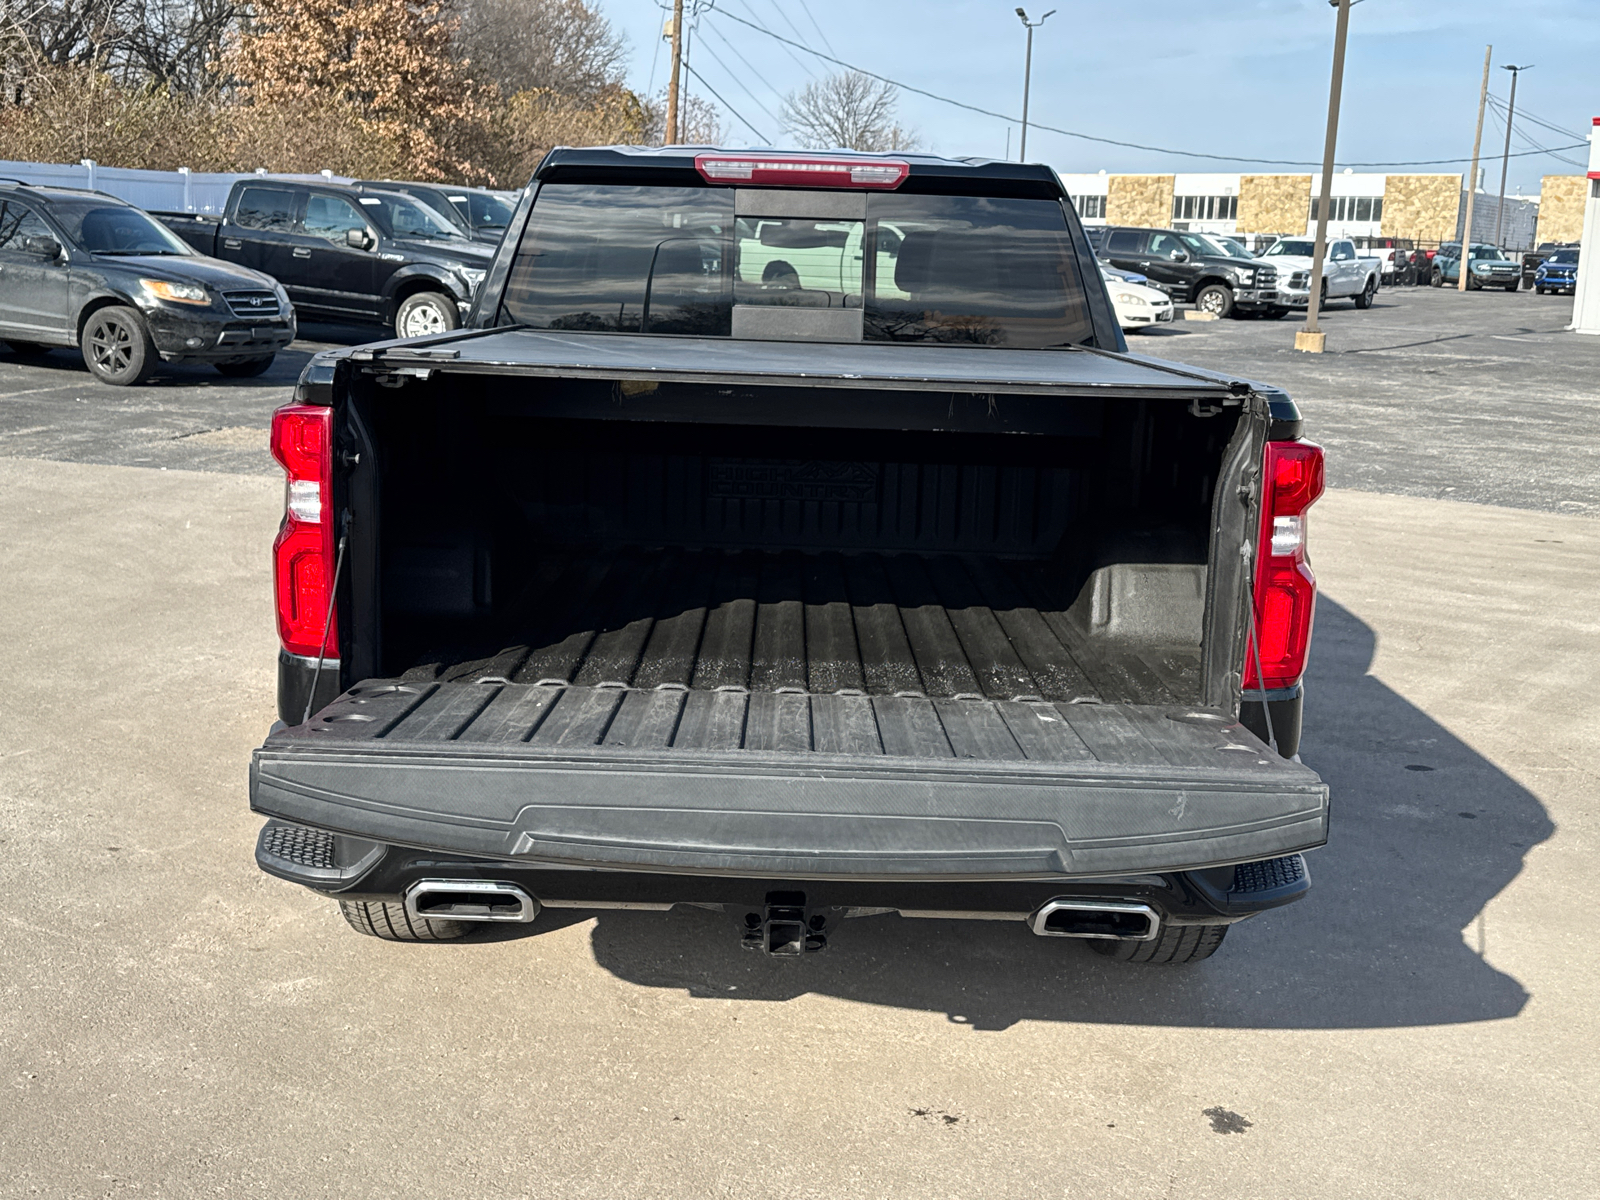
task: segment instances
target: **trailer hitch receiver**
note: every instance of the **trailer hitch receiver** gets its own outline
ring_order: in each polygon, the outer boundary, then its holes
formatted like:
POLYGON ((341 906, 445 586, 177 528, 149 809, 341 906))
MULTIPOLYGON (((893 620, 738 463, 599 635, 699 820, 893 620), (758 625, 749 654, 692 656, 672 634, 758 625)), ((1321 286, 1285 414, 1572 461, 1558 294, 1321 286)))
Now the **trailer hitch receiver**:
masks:
POLYGON ((743 947, 780 957, 797 957, 804 954, 818 952, 826 948, 830 922, 830 910, 807 908, 805 894, 798 892, 771 892, 766 895, 764 909, 746 911, 743 916, 741 939, 743 947))

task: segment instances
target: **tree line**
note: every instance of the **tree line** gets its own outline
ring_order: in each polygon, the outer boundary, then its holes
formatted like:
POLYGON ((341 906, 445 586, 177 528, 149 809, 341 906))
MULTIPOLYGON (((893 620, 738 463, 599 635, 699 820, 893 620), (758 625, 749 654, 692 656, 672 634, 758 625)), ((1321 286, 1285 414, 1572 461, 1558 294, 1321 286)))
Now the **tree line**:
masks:
MULTIPOLYGON (((0 0, 0 159, 74 162, 87 157, 111 165, 156 169, 312 171, 520 186, 551 145, 659 142, 663 105, 623 86, 627 45, 594 5, 568 0, 0 0)), ((717 137, 717 112, 698 101, 687 106, 690 135, 717 137)))
MULTIPOLYGON (((168 170, 310 172, 326 169, 353 176, 426 179, 520 187, 551 145, 660 144, 665 103, 624 86, 627 44, 594 4, 579 0, 0 0, 0 159, 76 162, 87 157, 108 165, 168 170)), ((801 147, 882 150, 913 148, 917 136, 895 122, 896 89, 848 71, 813 83, 784 99, 785 131, 801 147)), ((680 140, 703 145, 722 141, 721 113, 703 98, 685 98, 680 140)))

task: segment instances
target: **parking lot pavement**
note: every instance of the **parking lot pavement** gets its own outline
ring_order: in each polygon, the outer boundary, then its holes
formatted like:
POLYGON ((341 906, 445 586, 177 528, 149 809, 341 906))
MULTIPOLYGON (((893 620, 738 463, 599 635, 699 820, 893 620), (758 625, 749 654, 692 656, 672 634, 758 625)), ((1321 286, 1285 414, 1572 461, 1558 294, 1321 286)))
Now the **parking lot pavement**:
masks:
POLYGON ((1600 339, 1566 332, 1573 306, 1572 297, 1481 291, 1465 293, 1429 288, 1381 289, 1374 308, 1360 312, 1349 301, 1335 301, 1321 321, 1330 352, 1317 356, 1293 351, 1294 334, 1304 318, 1186 322, 1128 337, 1130 350, 1242 375, 1286 388, 1299 401, 1307 420, 1307 435, 1327 446, 1329 479, 1332 486, 1600 516, 1600 339))
POLYGON ((162 364, 148 383, 131 389, 102 385, 88 373, 77 350, 58 349, 41 356, 18 356, 0 342, 0 456, 251 474, 277 474, 278 468, 268 453, 266 432, 271 411, 289 399, 298 374, 311 355, 324 348, 381 339, 386 331, 376 327, 310 324, 301 327, 301 338, 277 356, 268 373, 253 379, 228 379, 204 364, 162 364))
POLYGON ((1318 617, 1303 755, 1334 787, 1333 841, 1311 856, 1315 887, 1306 901, 1238 928, 1215 958, 1187 969, 1131 968, 1012 926, 871 918, 846 923, 823 956, 776 961, 742 951, 728 919, 706 911, 543 915, 534 927, 442 945, 393 945, 353 934, 326 900, 257 872, 244 781, 249 754, 272 718, 273 636, 265 553, 282 501, 274 478, 0 459, 11 522, 0 547, 0 675, 8 684, 0 757, 0 1196, 585 1197, 1258 1197, 1590 1200, 1600 1188, 1591 1139, 1600 1105, 1595 924, 1585 902, 1597 848, 1593 733, 1600 716, 1600 524, 1587 518, 1336 490, 1319 503, 1314 540, 1326 597, 1318 617))

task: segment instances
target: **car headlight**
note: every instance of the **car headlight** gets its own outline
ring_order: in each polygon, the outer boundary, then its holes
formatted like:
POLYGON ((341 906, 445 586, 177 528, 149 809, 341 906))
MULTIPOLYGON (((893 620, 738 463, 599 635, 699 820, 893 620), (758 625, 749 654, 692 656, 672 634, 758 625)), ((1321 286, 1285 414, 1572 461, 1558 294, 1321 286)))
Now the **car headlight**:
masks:
POLYGON ((474 295, 483 282, 487 273, 485 269, 461 267, 456 267, 456 273, 466 282, 469 294, 474 295))
POLYGON ((1484 262, 1476 262, 1471 264, 1470 270, 1476 273, 1484 274, 1490 272, 1491 268, 1489 264, 1484 262))
POLYGON ((1234 275, 1236 283, 1241 286, 1248 287, 1253 285, 1255 281, 1255 272, 1252 270, 1235 270, 1234 275))
POLYGON ((1148 302, 1144 297, 1128 292, 1120 292, 1115 295, 1114 299, 1118 302, 1123 304, 1135 306, 1148 306, 1148 302))
POLYGON ((211 297, 204 287, 199 285, 151 279, 139 279, 139 285, 146 295, 153 300, 192 305, 210 306, 211 297))

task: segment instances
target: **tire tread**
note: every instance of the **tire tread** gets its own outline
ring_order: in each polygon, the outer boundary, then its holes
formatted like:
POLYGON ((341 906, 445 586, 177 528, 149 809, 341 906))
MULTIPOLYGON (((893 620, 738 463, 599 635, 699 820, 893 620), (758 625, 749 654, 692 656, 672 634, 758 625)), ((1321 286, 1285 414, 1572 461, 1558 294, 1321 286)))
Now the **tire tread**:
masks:
POLYGON ((1228 930, 1228 925, 1163 926, 1155 940, 1144 942, 1107 941, 1096 940, 1089 943, 1092 949, 1103 956, 1124 962, 1157 965, 1179 965, 1198 962, 1211 957, 1222 944, 1228 930))
POLYGON ((472 923, 452 920, 412 919, 402 902, 382 901, 352 901, 340 900, 340 911, 347 923, 358 932, 385 940, 412 942, 451 940, 465 935, 472 930, 472 923))

